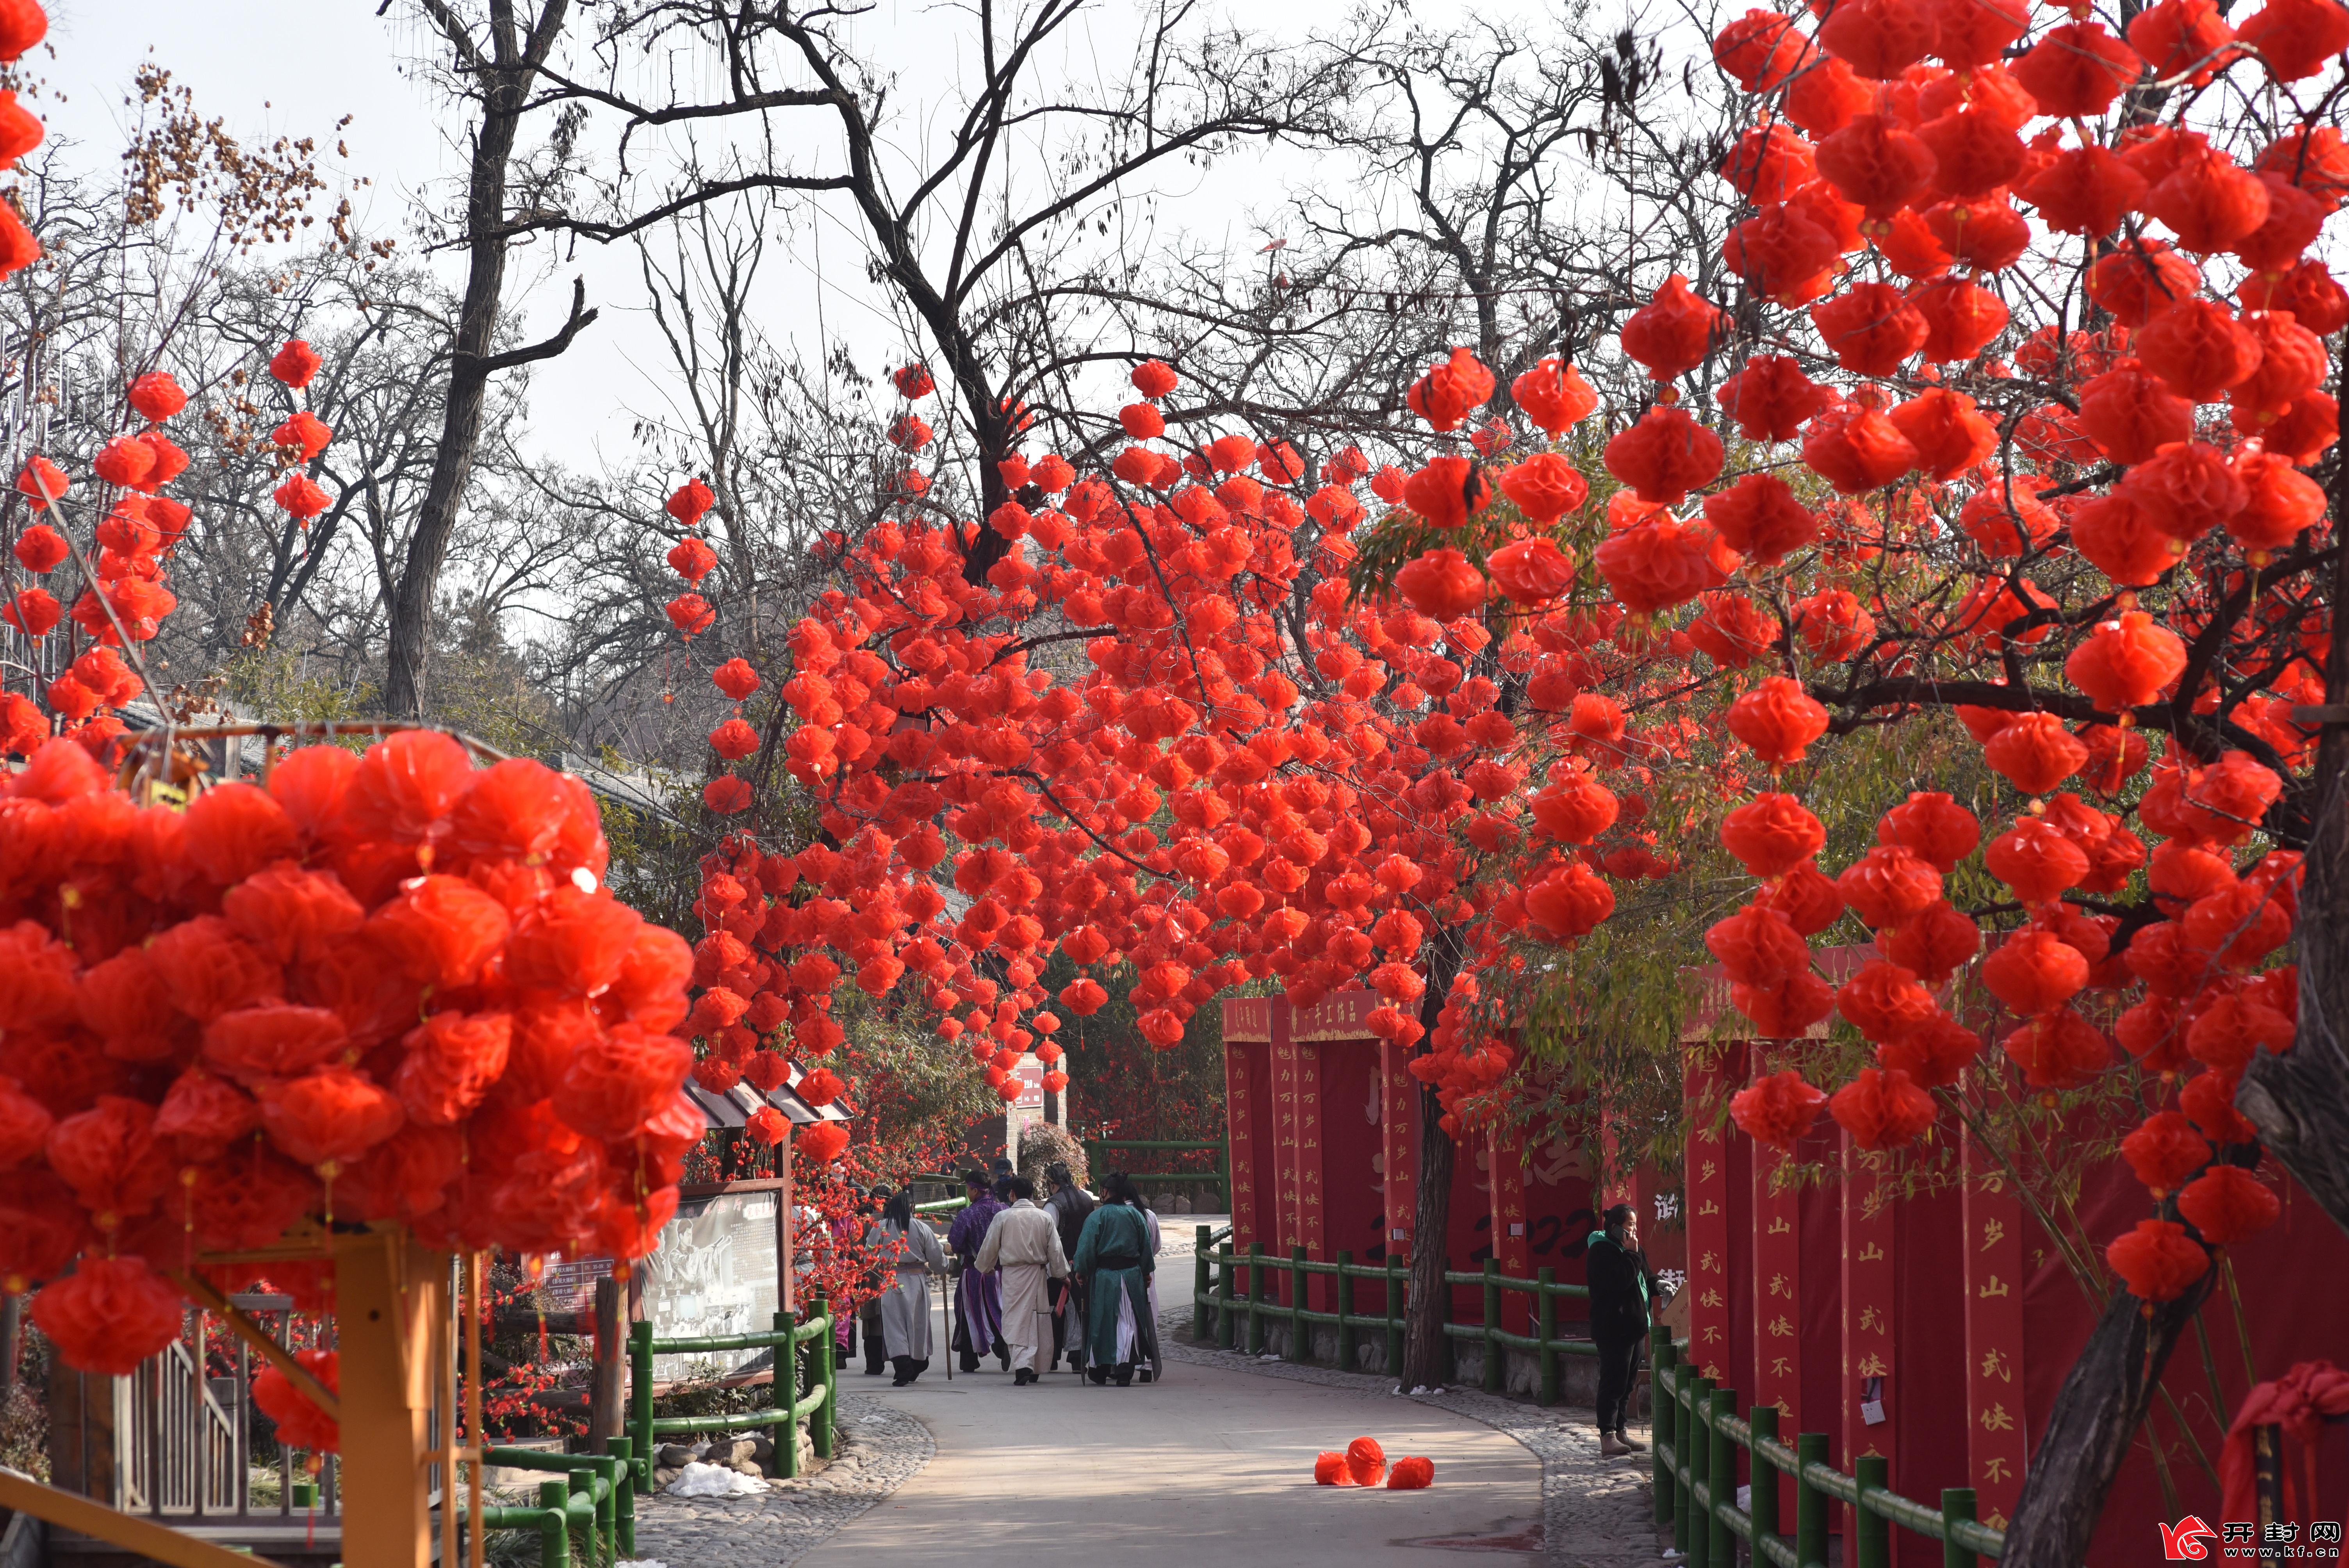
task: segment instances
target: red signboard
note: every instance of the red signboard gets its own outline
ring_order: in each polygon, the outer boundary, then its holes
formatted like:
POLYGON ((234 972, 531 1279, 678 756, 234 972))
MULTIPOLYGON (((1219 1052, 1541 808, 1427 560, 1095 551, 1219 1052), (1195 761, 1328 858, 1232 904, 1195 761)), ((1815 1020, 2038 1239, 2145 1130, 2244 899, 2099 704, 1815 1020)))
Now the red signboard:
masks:
MULTIPOLYGON (((1296 1193, 1297 1233, 1294 1244, 1302 1244, 1314 1260, 1328 1259, 1324 1181, 1323 1096, 1322 1061, 1325 1046, 1300 1042, 1293 1045, 1299 1088, 1297 1113, 1296 1193)), ((1309 1304, 1314 1310, 1330 1310, 1335 1298, 1322 1275, 1309 1278, 1309 1304)))
MULTIPOLYGON (((1793 1160, 1777 1149, 1756 1145, 1753 1161, 1754 1407, 1777 1406, 1781 1435, 1801 1432, 1802 1357, 1802 1238, 1799 1191, 1791 1181, 1793 1160)), ((1782 1477, 1781 1518, 1793 1519, 1794 1496, 1790 1479, 1782 1477)))
POLYGON ((1300 1081, 1298 1050, 1286 1027, 1285 1011, 1276 1014, 1271 1056, 1276 1234, 1271 1250, 1283 1257, 1301 1240, 1298 1200, 1299 1186, 1299 1155, 1300 1081))
POLYGON ((1227 1040, 1226 1047, 1227 1130, 1234 1251, 1244 1255, 1250 1242, 1264 1240, 1256 1222, 1260 1151, 1250 1090, 1249 1047, 1246 1043, 1227 1040))
MULTIPOLYGON (((1492 1248, 1502 1275, 1527 1279, 1532 1274, 1526 1185, 1526 1150, 1520 1131, 1495 1128, 1487 1134, 1491 1184, 1492 1248)), ((1504 1293, 1504 1302, 1522 1305, 1529 1318, 1535 1305, 1533 1298, 1504 1293)), ((1506 1325, 1514 1332, 1532 1332, 1523 1325, 1506 1325)))

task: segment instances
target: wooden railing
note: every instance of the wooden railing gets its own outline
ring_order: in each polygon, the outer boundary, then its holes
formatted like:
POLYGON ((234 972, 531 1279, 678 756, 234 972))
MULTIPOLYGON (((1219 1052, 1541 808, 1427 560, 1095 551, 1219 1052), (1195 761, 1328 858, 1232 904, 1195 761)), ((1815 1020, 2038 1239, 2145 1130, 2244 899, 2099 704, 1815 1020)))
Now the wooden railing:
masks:
MULTIPOLYGON (((1356 1264, 1350 1251, 1340 1249, 1331 1261, 1314 1261, 1300 1245, 1285 1260, 1265 1253, 1262 1243, 1251 1243, 1243 1255, 1204 1224, 1196 1228, 1194 1338, 1212 1336, 1222 1347, 1263 1354, 1268 1323, 1283 1322, 1288 1330, 1288 1359, 1303 1362, 1312 1359, 1312 1328, 1335 1326, 1337 1363, 1349 1370, 1356 1365, 1357 1334, 1365 1330, 1383 1334, 1388 1368, 1401 1368, 1409 1281, 1406 1264, 1392 1256, 1381 1265, 1356 1264), (1374 1315, 1355 1312, 1355 1284, 1369 1279, 1382 1286, 1382 1311, 1374 1315), (1334 1279, 1335 1312, 1309 1308, 1308 1281, 1315 1276, 1334 1279), (1288 1301, 1283 1304, 1268 1283, 1280 1273, 1288 1276, 1288 1301)), ((1495 1393, 1505 1387, 1505 1350, 1515 1349, 1535 1356, 1538 1367, 1537 1400, 1546 1406, 1559 1402, 1561 1356, 1596 1357, 1595 1342, 1557 1333, 1556 1304, 1560 1299, 1588 1302, 1588 1287, 1557 1282, 1547 1265, 1532 1280, 1501 1274, 1495 1261, 1487 1260, 1482 1272, 1445 1271, 1445 1285, 1478 1288, 1483 1291, 1481 1319, 1473 1323, 1451 1322, 1448 1287, 1444 1332, 1448 1346, 1475 1342, 1484 1346, 1482 1386, 1495 1393), (1512 1294, 1530 1295, 1531 1335, 1504 1329, 1505 1303, 1512 1294)))
POLYGON ((1981 1558, 2003 1555, 2004 1535, 1975 1520, 1976 1494, 1972 1488, 1944 1488, 1939 1511, 1889 1491, 1888 1463, 1882 1456, 1859 1456, 1850 1475, 1826 1464, 1830 1438, 1823 1433, 1801 1433, 1791 1449, 1779 1439, 1777 1407, 1761 1406, 1739 1418, 1737 1392, 1698 1375, 1681 1359, 1685 1348, 1660 1327, 1651 1331, 1655 1385, 1654 1497, 1658 1524, 1671 1524, 1675 1549, 1686 1555, 1686 1568, 1733 1568, 1741 1541, 1757 1563, 1764 1559, 1780 1568, 1827 1568, 1829 1505, 1837 1501, 1853 1506, 1852 1536, 1839 1560, 1857 1568, 1889 1568, 1892 1528, 1905 1529, 1941 1545, 1946 1568, 1972 1568, 1981 1558), (1796 1505, 1793 1534, 1780 1533, 1780 1475, 1791 1478, 1796 1505), (1738 1506, 1740 1451, 1748 1468, 1747 1503, 1738 1506))

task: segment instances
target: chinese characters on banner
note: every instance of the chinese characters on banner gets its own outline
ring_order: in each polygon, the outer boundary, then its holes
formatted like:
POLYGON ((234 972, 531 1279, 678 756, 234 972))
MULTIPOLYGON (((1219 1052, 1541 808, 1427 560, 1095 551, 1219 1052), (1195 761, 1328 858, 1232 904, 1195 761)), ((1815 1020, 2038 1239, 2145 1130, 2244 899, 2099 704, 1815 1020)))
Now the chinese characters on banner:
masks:
POLYGON ((1275 1154, 1277 1233, 1268 1250, 1283 1258, 1301 1240, 1299 1202, 1299 1075, 1298 1048, 1290 1037, 1284 1016, 1276 1015, 1271 1052, 1271 1072, 1275 1154))
POLYGON ((1227 1117, 1234 1252, 1244 1255, 1250 1242, 1271 1242, 1259 1230, 1257 1207, 1261 1174, 1259 1159, 1266 1147, 1256 1119, 1251 1068, 1252 1047, 1270 1041, 1272 998, 1233 998, 1224 1001, 1227 1117))
MULTIPOLYGON (((1322 1099, 1324 1045, 1299 1042, 1292 1045, 1296 1064, 1298 1090, 1296 1201, 1298 1218, 1295 1243, 1303 1245, 1310 1257, 1324 1261, 1330 1256, 1326 1242, 1323 1178, 1322 1099)), ((1331 1310, 1335 1305, 1329 1280, 1314 1274, 1308 1279, 1309 1305, 1313 1310, 1331 1310)))
POLYGON ((1964 1173, 1963 1202, 1969 1477, 1977 1492, 1979 1516, 1995 1528, 2004 1528, 2018 1501, 2026 1460, 2026 1434, 2022 1379, 2024 1348, 2022 1284, 2023 1263, 2021 1203, 2002 1169, 1969 1136, 1961 1142, 1964 1173))
MULTIPOLYGON (((1532 1276, 1530 1244, 1526 1230, 1526 1152, 1521 1130, 1495 1128, 1486 1132, 1492 1212, 1492 1248, 1502 1275, 1526 1279, 1532 1276)), ((1534 1297, 1504 1293, 1504 1307, 1521 1302, 1529 1315, 1538 1308, 1534 1297)), ((1531 1326, 1518 1325, 1512 1331, 1533 1333, 1531 1326)))
MULTIPOLYGON (((1802 1387, 1801 1248, 1799 1191, 1789 1179, 1781 1186, 1776 1178, 1795 1163, 1781 1150, 1756 1144, 1753 1167, 1755 1407, 1775 1405, 1781 1412, 1779 1429, 1784 1441, 1802 1429, 1799 1415, 1802 1387)), ((1781 1476, 1781 1519, 1793 1520, 1794 1492, 1791 1478, 1781 1476)))
POLYGON ((1407 1259, 1415 1207, 1418 1082, 1408 1070, 1409 1047, 1386 1040, 1380 1045, 1381 1097, 1381 1120, 1385 1250, 1393 1256, 1407 1259))
POLYGON ((1720 1101, 1741 1078, 1744 1046, 1691 1045, 1686 1060, 1685 1083, 1692 1129, 1685 1179, 1688 1224, 1691 1353, 1702 1376, 1725 1382, 1730 1364, 1729 1244, 1729 1190, 1727 1149, 1716 1124, 1720 1101))
POLYGON ((1892 1400, 1895 1220, 1890 1186, 1879 1178, 1884 1156, 1858 1150, 1847 1132, 1843 1139, 1844 1199, 1842 1208, 1843 1468, 1848 1472, 1857 1457, 1874 1454, 1886 1457, 1893 1488, 1899 1486, 1891 1416, 1892 1400))

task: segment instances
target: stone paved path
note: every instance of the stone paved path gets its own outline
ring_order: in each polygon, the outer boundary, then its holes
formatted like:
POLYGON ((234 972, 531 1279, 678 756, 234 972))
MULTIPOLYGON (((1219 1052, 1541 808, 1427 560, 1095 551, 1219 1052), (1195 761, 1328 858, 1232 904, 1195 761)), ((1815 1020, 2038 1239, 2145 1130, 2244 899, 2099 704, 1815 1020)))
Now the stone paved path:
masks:
POLYGON ((798 1561, 805 1553, 888 1497, 930 1461, 935 1449, 929 1430, 918 1418, 889 1404, 843 1387, 835 1460, 806 1479, 771 1481, 764 1494, 722 1499, 686 1499, 657 1494, 636 1500, 636 1559, 662 1562, 668 1568, 774 1568, 798 1561))

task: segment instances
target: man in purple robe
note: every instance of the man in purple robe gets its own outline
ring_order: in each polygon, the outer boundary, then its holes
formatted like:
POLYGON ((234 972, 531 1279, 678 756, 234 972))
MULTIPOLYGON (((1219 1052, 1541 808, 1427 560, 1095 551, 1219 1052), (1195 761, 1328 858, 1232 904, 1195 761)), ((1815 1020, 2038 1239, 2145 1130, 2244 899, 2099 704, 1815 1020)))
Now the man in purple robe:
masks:
POLYGON ((962 1372, 978 1372, 980 1356, 992 1350, 1005 1367, 1009 1367, 1010 1348, 1001 1336, 1001 1302, 999 1273, 978 1269, 975 1261, 996 1215, 1009 1206, 992 1191, 985 1175, 974 1168, 964 1175, 968 1204, 951 1222, 947 1243, 960 1264, 956 1299, 957 1322, 954 1339, 962 1372))

